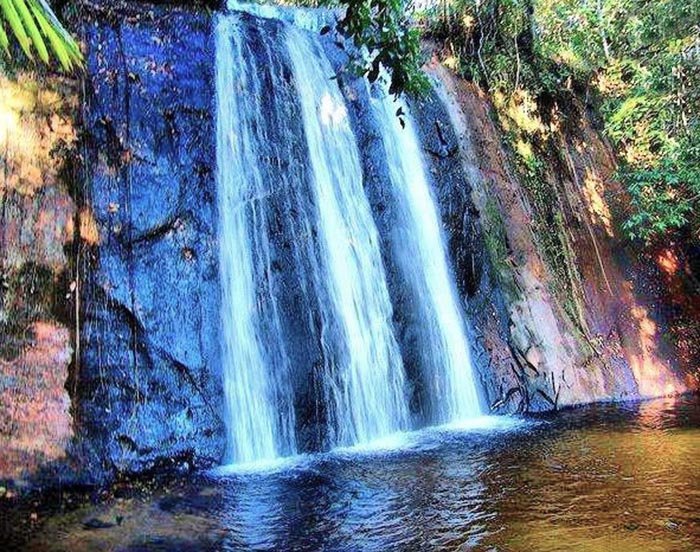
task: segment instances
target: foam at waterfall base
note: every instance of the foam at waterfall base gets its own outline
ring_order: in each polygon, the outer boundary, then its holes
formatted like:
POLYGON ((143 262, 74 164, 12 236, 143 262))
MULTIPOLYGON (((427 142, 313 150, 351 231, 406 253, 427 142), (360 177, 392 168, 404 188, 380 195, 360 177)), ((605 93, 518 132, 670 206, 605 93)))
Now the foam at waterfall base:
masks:
POLYGON ((207 473, 216 478, 259 476, 286 472, 314 470, 316 466, 323 462, 346 462, 360 459, 375 458, 434 450, 453 442, 459 442, 480 437, 501 436, 505 433, 526 431, 544 422, 506 416, 480 416, 443 425, 428 427, 413 431, 399 432, 362 444, 336 448, 330 451, 310 454, 301 454, 273 459, 239 464, 232 464, 216 467, 207 473))

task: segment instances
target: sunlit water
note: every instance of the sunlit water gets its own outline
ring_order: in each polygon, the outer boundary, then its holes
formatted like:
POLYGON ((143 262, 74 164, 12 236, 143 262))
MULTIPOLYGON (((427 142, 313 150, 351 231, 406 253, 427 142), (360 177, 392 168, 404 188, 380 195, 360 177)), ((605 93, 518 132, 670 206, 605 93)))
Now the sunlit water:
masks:
POLYGON ((421 361, 424 382, 428 389, 427 406, 429 423, 441 423, 458 420, 466 420, 479 415, 480 409, 469 345, 454 279, 451 275, 441 223, 431 191, 422 156, 422 150, 408 106, 390 96, 372 99, 379 126, 392 184, 390 194, 397 206, 398 217, 393 223, 395 234, 400 235, 395 248, 399 267, 407 284, 410 301, 416 311, 415 316, 421 321, 416 330, 419 336, 416 345, 421 361), (404 112, 400 120, 396 112, 404 112))
POLYGON ((600 406, 564 412, 532 422, 485 418, 460 429, 445 427, 404 434, 378 445, 289 459, 285 463, 256 471, 204 474, 153 495, 117 500, 50 519, 30 544, 28 550, 338 550, 346 551, 427 550, 490 550, 519 551, 590 550, 597 551, 688 551, 700 549, 700 477, 697 464, 700 454, 700 400, 694 398, 612 406, 600 406), (123 515, 121 526, 87 530, 82 523, 92 518, 113 522, 123 515))

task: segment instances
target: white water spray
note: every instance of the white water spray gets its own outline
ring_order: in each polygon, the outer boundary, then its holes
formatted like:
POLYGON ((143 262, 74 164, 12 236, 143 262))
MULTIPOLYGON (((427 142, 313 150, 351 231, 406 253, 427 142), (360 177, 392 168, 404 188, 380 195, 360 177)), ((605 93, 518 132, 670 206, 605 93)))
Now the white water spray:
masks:
POLYGON ((421 368, 428 386, 434 424, 463 420, 480 415, 480 410, 469 346, 454 279, 450 272, 445 241, 435 202, 431 194, 419 141, 407 106, 402 101, 393 101, 390 95, 372 100, 379 121, 393 188, 393 196, 398 205, 404 239, 400 245, 400 266, 412 288, 413 303, 418 310, 419 331, 422 335, 421 368), (402 125, 396 114, 400 108, 404 112, 402 125))

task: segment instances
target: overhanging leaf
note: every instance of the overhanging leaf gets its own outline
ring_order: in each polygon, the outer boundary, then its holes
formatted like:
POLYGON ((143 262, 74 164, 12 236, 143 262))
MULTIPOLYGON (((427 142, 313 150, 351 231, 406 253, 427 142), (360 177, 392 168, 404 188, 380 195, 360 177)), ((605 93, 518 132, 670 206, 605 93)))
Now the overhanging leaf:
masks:
POLYGON ((31 42, 25 30, 21 20, 14 6, 13 0, 0 0, 0 6, 7 22, 25 54, 32 60, 32 55, 30 45, 31 42))
POLYGON ((15 7, 23 22, 26 30, 31 38, 31 42, 37 51, 40 59, 45 63, 49 63, 49 55, 46 46, 37 26, 24 0, 14 0, 15 7))
POLYGON ((5 52, 9 55, 9 40, 5 31, 3 27, 2 23, 0 23, 0 47, 2 47, 5 52))
POLYGON ((66 42, 49 20, 46 13, 41 6, 36 0, 29 0, 32 12, 38 23, 44 35, 48 40, 51 46, 53 52, 64 70, 69 71, 74 65, 71 53, 69 51, 66 42))
POLYGON ((10 53, 9 44, 10 40, 6 31, 5 24, 9 27, 14 38, 18 42, 26 56, 33 60, 33 49, 37 53, 39 58, 45 63, 50 62, 50 52, 57 59, 61 67, 66 71, 82 64, 82 54, 77 44, 57 19, 46 0, 0 0, 0 46, 9 57, 10 53))

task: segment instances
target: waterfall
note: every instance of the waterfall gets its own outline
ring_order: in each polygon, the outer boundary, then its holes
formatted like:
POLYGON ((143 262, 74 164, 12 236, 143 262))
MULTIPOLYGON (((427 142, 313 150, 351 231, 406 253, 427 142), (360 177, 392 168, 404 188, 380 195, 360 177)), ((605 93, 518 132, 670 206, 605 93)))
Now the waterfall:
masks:
POLYGON ((337 418, 337 444, 344 445, 369 441, 407 427, 408 417, 404 393, 403 365, 392 327, 392 309, 382 263, 377 230, 363 189, 360 159, 343 98, 333 77, 334 73, 318 42, 296 28, 288 27, 287 46, 291 59, 302 112, 313 175, 312 184, 317 201, 322 239, 322 254, 328 264, 328 285, 341 330, 340 338, 347 349, 335 368, 339 376, 330 382, 330 395, 337 418))
POLYGON ((222 351, 228 444, 227 462, 239 464, 268 460, 302 451, 365 443, 417 425, 408 407, 408 383, 394 327, 394 316, 386 269, 401 271, 409 289, 421 336, 421 386, 429 390, 430 423, 453 421, 479 414, 467 339, 436 209, 430 192, 412 122, 402 131, 389 100, 376 100, 394 200, 406 240, 396 266, 384 266, 382 244, 365 191, 360 155, 343 96, 318 34, 305 31, 290 23, 301 16, 274 17, 275 11, 265 10, 266 19, 245 12, 219 16, 216 28, 217 145, 222 351))
POLYGON ((431 195, 418 138, 407 105, 385 96, 371 100, 379 122, 392 185, 392 194, 400 215, 395 224, 402 226, 401 243, 396 247, 399 267, 410 287, 419 328, 421 367, 430 402, 427 406, 431 423, 443 423, 464 420, 481 414, 475 383, 469 345, 454 280, 450 273, 445 242, 434 200, 431 195), (406 114, 402 116, 403 124, 396 115, 400 108, 406 114))
POLYGON ((294 453, 294 413, 290 406, 287 358, 281 333, 276 294, 259 288, 269 282, 270 264, 268 226, 265 219, 268 215, 258 202, 269 193, 269 183, 259 161, 263 148, 268 144, 260 101, 263 96, 263 84, 259 69, 247 61, 253 58, 247 38, 233 18, 222 17, 218 20, 216 32, 217 124, 217 171, 219 214, 220 273, 222 290, 222 360, 224 375, 228 439, 228 461, 239 463, 273 459, 282 454, 294 453))

